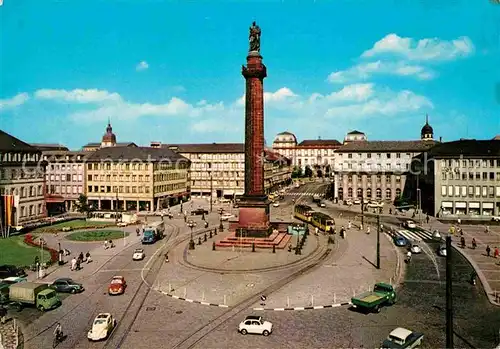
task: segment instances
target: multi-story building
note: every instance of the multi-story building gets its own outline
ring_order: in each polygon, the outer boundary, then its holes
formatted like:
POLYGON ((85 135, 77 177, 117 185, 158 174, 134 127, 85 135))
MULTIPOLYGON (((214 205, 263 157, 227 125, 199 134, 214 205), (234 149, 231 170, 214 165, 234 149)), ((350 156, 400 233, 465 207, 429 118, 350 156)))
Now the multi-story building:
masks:
MULTIPOLYGON (((151 142, 152 147, 162 147, 170 149, 179 153, 187 158, 191 161, 191 188, 193 195, 204 196, 209 196, 221 198, 233 198, 244 193, 245 149, 244 143, 218 143, 196 144, 162 144, 158 142, 151 142)), ((292 170, 289 159, 283 157, 266 148, 264 161, 265 175, 264 183, 266 193, 272 192, 280 186, 286 184, 290 180, 292 170)))
POLYGON ((42 159, 47 162, 45 177, 45 197, 48 215, 76 211, 78 199, 81 194, 85 194, 85 165, 86 159, 91 153, 82 151, 56 150, 47 150, 42 152, 42 159))
POLYGON ((176 203, 182 200, 187 200, 190 196, 191 188, 190 169, 190 161, 181 155, 166 148, 157 149, 148 147, 105 147, 95 151, 86 160, 86 193, 89 204, 94 210, 111 211, 121 211, 142 210, 153 211, 176 203))
POLYGON ((311 140, 304 140, 298 143, 295 135, 287 131, 277 134, 272 145, 272 149, 278 153, 292 160, 292 165, 301 168, 303 172, 308 167, 318 176, 330 176, 335 162, 335 150, 339 148, 342 144, 336 140, 327 140, 323 139, 311 140))
POLYGON ((4 231, 7 226, 22 226, 41 219, 46 216, 44 197, 44 177, 45 165, 41 159, 41 152, 36 148, 0 130, 0 195, 2 199, 0 202, 1 223, 0 230, 4 231))
POLYGON ((83 146, 82 149, 84 151, 95 151, 101 148, 110 147, 137 147, 136 143, 131 142, 127 142, 117 143, 116 135, 113 132, 110 122, 109 121, 104 134, 100 143, 94 142, 89 143, 83 146))
POLYGON ((405 187, 406 179, 410 172, 413 158, 433 147, 436 143, 433 139, 433 130, 427 121, 421 131, 421 139, 413 141, 368 141, 366 136, 358 131, 351 132, 347 135, 345 144, 336 151, 334 187, 334 197, 340 201, 344 200, 359 199, 393 202, 397 198, 401 196, 405 187))
POLYGON ((491 219, 492 215, 500 216, 500 138, 491 140, 461 140, 439 144, 420 156, 418 163, 422 165, 417 168, 406 188, 407 195, 420 200, 424 212, 441 217, 455 218, 482 218, 491 219), (415 194, 421 190, 420 197, 415 194))

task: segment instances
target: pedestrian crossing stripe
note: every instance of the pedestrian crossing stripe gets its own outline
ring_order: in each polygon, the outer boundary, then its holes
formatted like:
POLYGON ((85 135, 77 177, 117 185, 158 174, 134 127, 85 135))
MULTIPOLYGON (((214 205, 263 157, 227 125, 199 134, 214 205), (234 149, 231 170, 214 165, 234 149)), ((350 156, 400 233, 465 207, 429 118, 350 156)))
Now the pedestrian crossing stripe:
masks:
POLYGON ((398 230, 398 234, 404 237, 408 240, 419 242, 423 241, 424 240, 431 240, 433 239, 432 234, 431 232, 425 231, 416 231, 402 230, 398 230))
POLYGON ((312 196, 316 195, 320 196, 324 196, 324 194, 314 193, 299 193, 295 192, 293 193, 286 193, 282 195, 287 196, 312 196))

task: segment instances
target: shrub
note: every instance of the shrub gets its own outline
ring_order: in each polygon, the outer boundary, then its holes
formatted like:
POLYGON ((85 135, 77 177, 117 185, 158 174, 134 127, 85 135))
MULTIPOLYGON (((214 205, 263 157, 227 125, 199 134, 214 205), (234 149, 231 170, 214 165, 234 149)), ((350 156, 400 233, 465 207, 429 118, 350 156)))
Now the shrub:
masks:
MULTIPOLYGON (((58 261, 58 253, 56 250, 49 247, 45 244, 44 244, 42 248, 50 254, 50 262, 52 263, 58 261)), ((31 234, 26 234, 24 238, 24 243, 30 246, 35 247, 40 247, 40 244, 36 242, 31 234)))

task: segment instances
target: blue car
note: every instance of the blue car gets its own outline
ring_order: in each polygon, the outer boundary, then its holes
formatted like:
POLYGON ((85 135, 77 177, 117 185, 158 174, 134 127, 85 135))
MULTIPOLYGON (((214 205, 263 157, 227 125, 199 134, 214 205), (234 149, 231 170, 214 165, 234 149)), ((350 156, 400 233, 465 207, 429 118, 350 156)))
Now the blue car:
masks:
POLYGON ((394 239, 394 241, 395 245, 399 247, 403 247, 408 245, 408 241, 405 237, 401 236, 396 236, 394 239))

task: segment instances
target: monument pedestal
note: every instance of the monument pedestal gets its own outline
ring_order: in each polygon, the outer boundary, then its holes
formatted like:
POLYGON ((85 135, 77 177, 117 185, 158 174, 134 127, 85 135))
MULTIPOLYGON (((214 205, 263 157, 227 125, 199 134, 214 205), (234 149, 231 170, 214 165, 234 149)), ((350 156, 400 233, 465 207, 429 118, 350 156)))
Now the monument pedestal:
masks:
POLYGON ((266 238, 270 236, 272 232, 272 229, 270 223, 270 216, 269 201, 265 195, 263 196, 243 196, 239 204, 239 219, 235 234, 237 237, 260 238, 266 238))

